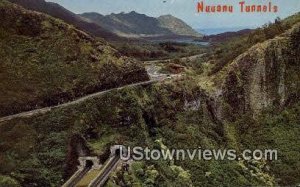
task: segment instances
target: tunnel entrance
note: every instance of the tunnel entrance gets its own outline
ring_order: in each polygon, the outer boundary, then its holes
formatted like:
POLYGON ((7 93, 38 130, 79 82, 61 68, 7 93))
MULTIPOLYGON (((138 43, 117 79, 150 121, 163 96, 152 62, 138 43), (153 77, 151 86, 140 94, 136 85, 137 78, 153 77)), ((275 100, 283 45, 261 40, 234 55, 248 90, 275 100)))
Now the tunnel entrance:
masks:
POLYGON ((99 169, 101 167, 99 159, 96 157, 79 157, 79 160, 78 158, 80 165, 79 167, 83 168, 90 167, 88 168, 99 169))
POLYGON ((121 149, 116 149, 115 151, 115 155, 118 156, 122 155, 121 154, 121 149))
POLYGON ((93 161, 89 160, 86 160, 86 167, 90 168, 94 165, 93 161))
POLYGON ((110 150, 110 157, 115 157, 115 156, 123 158, 129 159, 130 155, 129 157, 127 149, 125 146, 121 145, 115 145, 111 147, 110 150))
POLYGON ((115 145, 113 146, 112 146, 110 150, 111 154, 110 156, 112 156, 110 157, 116 156, 120 157, 121 155, 126 156, 127 154, 127 148, 125 146, 121 145, 115 145))

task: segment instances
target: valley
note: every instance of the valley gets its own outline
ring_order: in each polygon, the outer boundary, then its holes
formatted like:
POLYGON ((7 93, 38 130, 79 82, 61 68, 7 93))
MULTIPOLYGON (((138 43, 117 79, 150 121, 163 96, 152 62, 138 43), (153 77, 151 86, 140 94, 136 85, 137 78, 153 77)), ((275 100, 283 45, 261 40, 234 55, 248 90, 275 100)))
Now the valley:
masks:
POLYGON ((300 127, 299 103, 300 73, 300 14, 298 13, 282 20, 278 19, 259 28, 208 36, 198 33, 180 19, 170 15, 152 17, 135 12, 110 14, 90 13, 76 14, 55 3, 38 0, 0 0, 0 134, 0 186, 6 187, 61 186, 67 183, 88 186, 88 184, 110 186, 278 186, 296 186, 300 184, 300 127), (201 148, 205 149, 236 150, 239 157, 243 150, 263 150, 274 149, 278 150, 278 160, 251 159, 219 160, 188 159, 182 160, 129 160, 126 164, 119 162, 119 155, 112 155, 115 145, 165 150, 201 148), (84 165, 82 159, 88 160, 84 165))

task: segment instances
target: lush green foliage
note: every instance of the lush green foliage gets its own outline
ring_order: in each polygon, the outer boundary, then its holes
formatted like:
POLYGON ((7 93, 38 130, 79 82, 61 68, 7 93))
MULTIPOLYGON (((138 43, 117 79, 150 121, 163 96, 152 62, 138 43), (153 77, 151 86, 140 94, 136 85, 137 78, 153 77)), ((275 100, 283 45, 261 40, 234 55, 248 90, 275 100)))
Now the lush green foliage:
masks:
POLYGON ((152 42, 154 43, 146 42, 137 42, 131 41, 133 42, 123 43, 114 43, 115 48, 121 53, 125 55, 126 56, 133 57, 137 59, 142 61, 155 60, 162 60, 167 59, 178 58, 188 56, 205 53, 208 47, 204 47, 193 44, 180 43, 172 42, 164 42, 158 43, 152 42))
MULTIPOLYGON (((233 147, 258 149, 267 146, 278 147, 283 155, 278 161, 270 163, 252 163, 233 161, 220 161, 186 160, 181 162, 157 161, 134 163, 131 167, 129 172, 123 171, 117 175, 117 181, 130 185, 140 185, 155 186, 159 185, 202 186, 215 186, 266 185, 275 184, 272 175, 282 180, 277 183, 286 185, 297 183, 299 177, 297 169, 298 159, 297 145, 299 130, 296 125, 299 121, 299 107, 289 109, 276 117, 267 115, 257 122, 243 118, 235 123, 224 126, 214 121, 209 111, 205 96, 192 80, 187 83, 167 84, 136 88, 113 92, 71 108, 57 110, 45 115, 0 124, 1 149, 5 154, 1 153, 1 174, 10 177, 19 182, 24 186, 36 185, 49 186, 57 186, 62 181, 68 144, 68 138, 74 134, 80 134, 86 138, 90 147, 95 153, 102 154, 110 145, 119 144, 157 148, 196 148, 200 146, 205 149, 233 147), (196 110, 184 110, 184 104, 186 98, 201 98, 201 106, 196 110), (284 138, 285 134, 289 134, 289 139, 284 138), (269 166, 272 170, 266 170, 269 166), (278 134, 278 138, 274 139, 278 134)), ((113 185, 112 180, 108 184, 113 185)))
POLYGON ((51 17, 26 10, 8 3, 0 7, 1 12, 0 19, 0 51, 1 61, 0 66, 1 70, 0 75, 0 104, 0 116, 2 116, 36 108, 57 104, 97 91, 114 87, 137 81, 144 80, 148 78, 144 69, 127 58, 120 58, 116 51, 104 42, 95 39, 73 27, 51 17))
POLYGON ((249 34, 233 38, 220 44, 215 44, 215 50, 213 54, 215 62, 215 66, 212 70, 211 75, 217 72, 220 70, 226 65, 231 62, 238 56, 243 53, 255 44, 263 42, 285 32, 285 31, 289 29, 296 23, 300 21, 300 13, 294 15, 283 20, 277 18, 274 23, 265 24, 262 28, 255 29, 249 34))

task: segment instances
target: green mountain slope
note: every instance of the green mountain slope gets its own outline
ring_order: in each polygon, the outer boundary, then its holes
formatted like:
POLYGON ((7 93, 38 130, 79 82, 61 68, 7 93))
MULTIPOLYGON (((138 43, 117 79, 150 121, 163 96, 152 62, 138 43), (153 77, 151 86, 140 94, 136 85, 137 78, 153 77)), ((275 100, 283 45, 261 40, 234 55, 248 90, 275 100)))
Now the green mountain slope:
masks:
POLYGON ((75 28, 49 16, 40 13, 29 11, 6 1, 1 0, 0 31, 0 50, 1 60, 0 85, 1 89, 0 94, 0 115, 2 116, 36 108, 52 105, 64 102, 86 94, 134 82, 147 80, 148 76, 143 67, 139 66, 130 59, 121 56, 105 42, 94 38, 75 28))
MULTIPOLYGON (((300 182, 300 135, 299 70, 300 36, 300 26, 296 17, 292 17, 291 25, 285 30, 278 32, 269 32, 271 38, 263 38, 251 46, 247 46, 235 54, 216 72, 207 76, 205 81, 200 81, 194 74, 183 76, 181 80, 171 80, 151 85, 134 87, 114 91, 75 105, 53 110, 45 114, 12 120, 0 123, 0 186, 60 186, 76 169, 78 156, 96 155, 105 161, 109 154, 110 145, 121 144, 132 147, 137 146, 148 147, 152 149, 200 149, 220 150, 236 149, 239 157, 244 149, 257 150, 278 149, 278 160, 213 160, 206 161, 202 159, 176 161, 172 160, 146 160, 130 162, 129 169, 121 168, 112 174, 106 186, 206 186, 210 187, 221 186, 297 186, 300 182), (205 82, 211 82, 210 87, 205 86, 205 82)), ((56 52, 60 58, 64 57, 59 51, 76 48, 83 59, 76 61, 80 66, 78 72, 83 67, 93 64, 95 75, 102 71, 101 75, 111 78, 109 75, 123 75, 123 61, 119 60, 110 47, 100 42, 106 52, 93 53, 92 58, 116 59, 118 63, 111 62, 103 74, 102 61, 86 61, 90 56, 95 40, 69 26, 48 17, 45 25, 53 31, 49 36, 34 23, 44 20, 45 15, 30 12, 0 1, 1 12, 8 16, 2 18, 1 38, 7 45, 1 44, 1 48, 9 52, 15 47, 17 52, 6 56, 1 52, 5 63, 1 63, 1 70, 12 73, 14 77, 22 76, 16 82, 9 76, 0 76, 6 91, 15 85, 19 88, 25 87, 24 80, 32 85, 37 84, 26 76, 32 74, 26 73, 35 68, 40 74, 35 73, 45 84, 42 88, 59 87, 60 84, 50 84, 47 80, 55 81, 62 80, 76 70, 66 71, 65 64, 54 61, 61 71, 48 79, 42 79, 48 75, 46 71, 42 71, 44 67, 33 61, 17 61, 12 59, 37 57, 27 54, 20 57, 18 50, 28 49, 28 43, 36 42, 34 46, 44 46, 37 41, 47 41, 47 47, 40 49, 51 52, 57 47, 56 42, 62 41, 64 47, 59 47, 56 52), (74 38, 68 35, 78 36, 80 42, 70 48, 74 38), (14 22, 10 19, 11 15, 17 15, 14 22), (68 37, 66 42, 61 36, 68 37), (32 29, 28 30, 28 23, 32 29), (22 43, 17 43, 22 38, 22 43), (10 40, 4 40, 7 36, 10 40)), ((88 68, 74 77, 85 78, 87 74, 93 77, 88 68)), ((133 78, 142 76, 138 73, 130 76, 133 78)), ((67 68, 75 67, 72 60, 67 68)), ((279 27, 275 26, 267 29, 269 31, 279 27)), ((13 100, 10 94, 6 98, 13 100)), ((118 81, 118 77, 114 76, 114 80, 118 81)), ((57 66, 50 68, 56 70, 57 66)))
POLYGON ((192 28, 184 22, 181 20, 171 15, 164 15, 157 18, 160 23, 160 26, 169 30, 173 33, 179 35, 194 36, 199 37, 203 36, 201 34, 197 32, 192 28))
POLYGON ((79 29, 98 37, 104 38, 107 40, 121 40, 121 38, 114 34, 110 32, 105 28, 100 25, 99 25, 92 23, 86 21, 79 16, 56 3, 51 2, 47 2, 44 0, 9 0, 10 2, 18 4, 22 6, 27 9, 35 11, 42 12, 49 15, 62 20, 67 23, 73 25, 79 29))

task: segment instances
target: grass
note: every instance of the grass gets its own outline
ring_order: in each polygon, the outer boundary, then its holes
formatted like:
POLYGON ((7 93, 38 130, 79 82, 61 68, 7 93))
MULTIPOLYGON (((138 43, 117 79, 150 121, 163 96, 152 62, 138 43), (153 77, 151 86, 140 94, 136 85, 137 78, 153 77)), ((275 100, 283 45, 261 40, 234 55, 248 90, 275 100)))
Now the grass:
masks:
POLYGON ((113 141, 120 138, 117 134, 113 133, 112 134, 102 135, 101 137, 101 141, 99 141, 95 140, 94 142, 90 142, 90 147, 94 150, 97 155, 99 155, 103 154, 102 151, 106 149, 105 148, 111 144, 111 142, 115 142, 113 141))
POLYGON ((81 187, 87 187, 90 183, 93 180, 98 176, 101 170, 102 169, 98 170, 95 170, 93 169, 91 170, 78 182, 76 186, 81 187))

